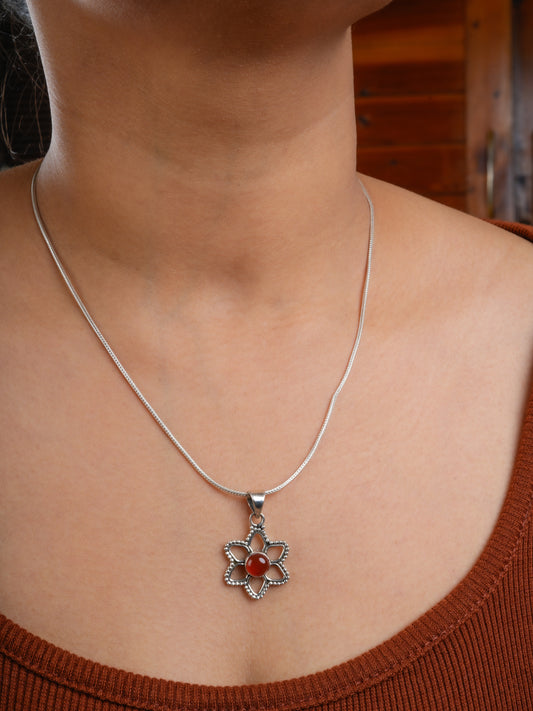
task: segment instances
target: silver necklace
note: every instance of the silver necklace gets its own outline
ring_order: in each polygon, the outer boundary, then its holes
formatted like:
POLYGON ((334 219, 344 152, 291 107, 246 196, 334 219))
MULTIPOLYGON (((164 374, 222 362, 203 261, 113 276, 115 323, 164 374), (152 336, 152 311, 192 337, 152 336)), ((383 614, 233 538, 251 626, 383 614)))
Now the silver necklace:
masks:
POLYGON ((223 548, 229 562, 224 574, 224 580, 229 586, 242 586, 252 599, 261 599, 270 587, 285 584, 289 579, 289 573, 284 563, 289 551, 289 545, 284 540, 269 540, 265 530, 265 518, 262 512, 265 497, 281 490, 296 478, 312 458, 328 425, 335 403, 350 373, 362 335, 369 286, 374 238, 374 206, 365 186, 360 183, 369 206, 370 220, 366 267, 356 336, 347 366, 339 383, 330 400, 328 409, 317 436, 307 455, 296 471, 279 485, 261 492, 242 491, 222 485, 204 471, 172 433, 136 385, 104 337, 72 283, 53 245, 39 210, 36 193, 36 182, 41 164, 38 165, 31 183, 31 199, 35 218, 46 245, 67 287, 87 321, 119 371, 135 394, 172 443, 195 470, 210 484, 225 493, 245 498, 251 511, 249 518, 250 529, 246 539, 229 541, 223 548))

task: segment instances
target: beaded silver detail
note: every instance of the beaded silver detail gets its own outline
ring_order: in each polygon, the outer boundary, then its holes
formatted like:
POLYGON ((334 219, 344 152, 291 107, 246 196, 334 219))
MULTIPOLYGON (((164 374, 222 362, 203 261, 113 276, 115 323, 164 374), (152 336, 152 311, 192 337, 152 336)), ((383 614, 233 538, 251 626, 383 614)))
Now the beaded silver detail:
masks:
POLYGON ((223 547, 230 563, 224 575, 224 580, 228 585, 237 586, 242 586, 251 598, 257 600, 263 598, 270 586, 276 586, 284 584, 289 580, 289 573, 285 567, 284 562, 289 552, 289 545, 284 541, 270 541, 264 529, 264 516, 260 513, 258 522, 254 522, 255 514, 252 513, 249 518, 250 522, 250 532, 245 540, 234 540, 229 542, 223 547), (262 553, 269 559, 270 565, 269 569, 262 575, 254 575, 246 571, 246 560, 255 553, 262 553), (276 571, 276 577, 272 577, 272 570, 276 571), (277 549, 279 553, 273 553, 277 549))

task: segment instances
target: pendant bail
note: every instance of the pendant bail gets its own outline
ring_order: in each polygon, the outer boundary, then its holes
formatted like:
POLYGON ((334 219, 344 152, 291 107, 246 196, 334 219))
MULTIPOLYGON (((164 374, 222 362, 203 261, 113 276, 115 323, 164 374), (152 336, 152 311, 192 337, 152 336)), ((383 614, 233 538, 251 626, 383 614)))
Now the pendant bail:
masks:
POLYGON ((249 492, 246 497, 249 506, 252 512, 252 514, 258 517, 261 516, 262 509, 265 499, 265 493, 253 493, 249 492))

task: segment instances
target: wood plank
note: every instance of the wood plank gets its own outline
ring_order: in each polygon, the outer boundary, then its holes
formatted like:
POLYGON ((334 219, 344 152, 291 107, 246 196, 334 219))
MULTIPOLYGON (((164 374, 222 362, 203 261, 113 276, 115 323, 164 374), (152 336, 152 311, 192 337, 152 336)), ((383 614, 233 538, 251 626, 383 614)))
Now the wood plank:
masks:
POLYGON ((464 114, 465 110, 465 98, 462 94, 401 97, 357 98, 356 108, 359 146, 363 147, 381 145, 454 143, 465 142, 464 114))
POLYGON ((464 23, 465 11, 464 0, 443 0, 439 2, 424 0, 396 0, 378 12, 372 14, 358 22, 356 26, 358 31, 367 32, 395 29, 422 28, 430 25, 439 26, 454 24, 460 25, 464 23))
POLYGON ((437 145, 433 146, 406 146, 359 148, 357 168, 361 172, 423 194, 460 194, 466 192, 466 159, 464 145, 437 145))
POLYGON ((399 62, 395 64, 387 64, 369 65, 361 64, 356 67, 354 84, 356 97, 369 96, 383 96, 432 94, 441 93, 447 94, 454 93, 464 93, 465 87, 465 70, 463 61, 439 61, 425 62, 399 62))
POLYGON ((514 138, 513 149, 515 164, 515 174, 514 191, 518 221, 533 224, 533 63, 533 2, 521 2, 514 4, 515 69, 514 80, 514 138))
POLYGON ((453 25, 451 26, 433 26, 421 28, 411 27, 403 29, 377 30, 371 33, 358 33, 356 28, 353 34, 353 49, 354 63, 356 67, 366 64, 374 65, 413 62, 459 62, 464 61, 465 53, 465 30, 464 25, 453 25))
POLYGON ((467 212, 467 197, 465 192, 460 194, 427 194, 426 197, 430 198, 447 206, 463 212, 467 212))
POLYGON ((512 17, 511 0, 501 0, 490 2, 486 0, 467 0, 467 135, 468 209, 470 213, 478 216, 512 220, 516 218, 512 195, 513 171, 511 156, 512 146, 512 17), (490 153, 494 156, 493 168, 494 180, 493 185, 494 205, 492 210, 487 187, 491 169, 490 153), (488 149, 491 143, 494 150, 488 149))

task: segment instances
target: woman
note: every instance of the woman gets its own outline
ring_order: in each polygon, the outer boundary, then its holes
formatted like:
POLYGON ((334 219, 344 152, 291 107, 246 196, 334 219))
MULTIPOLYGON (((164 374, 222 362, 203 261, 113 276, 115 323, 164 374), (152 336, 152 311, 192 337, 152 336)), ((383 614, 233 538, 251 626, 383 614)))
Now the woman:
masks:
POLYGON ((1 709, 227 709, 341 707, 364 709, 527 709, 533 697, 530 496, 533 476, 531 375, 533 335, 533 249, 526 240, 392 186, 357 174, 350 24, 386 3, 379 0, 244 1, 31 0, 29 6, 47 77, 53 120, 53 141, 34 182, 36 210, 92 317, 149 403, 203 470, 227 488, 259 494, 287 480, 308 453, 353 346, 367 262, 371 203, 375 211, 375 242, 363 335, 354 365, 320 445, 302 473, 275 495, 251 501, 270 541, 287 541, 291 549, 283 564, 291 578, 256 601, 239 585, 226 585, 224 544, 247 539, 249 511, 245 499, 208 486, 152 420, 106 354, 65 286, 38 227, 29 195, 36 162, 0 175, 2 230, 3 460, 0 507, 1 709))

